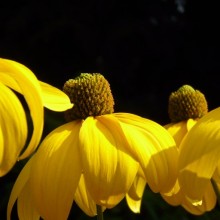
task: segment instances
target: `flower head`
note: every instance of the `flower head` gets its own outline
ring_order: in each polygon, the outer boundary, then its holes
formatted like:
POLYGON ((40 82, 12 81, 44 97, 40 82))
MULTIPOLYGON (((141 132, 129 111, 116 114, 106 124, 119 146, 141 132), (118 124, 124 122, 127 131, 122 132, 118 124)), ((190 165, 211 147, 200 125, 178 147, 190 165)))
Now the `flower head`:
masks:
POLYGON ((59 111, 64 111, 72 106, 68 97, 61 91, 45 83, 38 81, 36 77, 30 69, 19 63, 11 60, 0 58, 0 88, 1 92, 0 103, 1 118, 0 123, 0 176, 2 176, 9 172, 17 160, 26 158, 34 152, 40 141, 42 133, 44 121, 44 115, 43 108, 44 106, 52 110, 59 111), (26 114, 22 104, 20 100, 14 91, 15 91, 23 95, 26 102, 29 108, 33 124, 33 130, 30 141, 26 144, 28 132, 26 114), (27 145, 27 148, 23 148, 27 145))
MULTIPOLYGON (((176 145, 178 148, 181 142, 183 138, 191 128, 197 121, 200 118, 208 112, 208 106, 205 97, 199 90, 196 90, 192 87, 188 85, 183 85, 176 91, 171 93, 169 97, 168 108, 168 112, 171 123, 164 126, 170 133, 173 137, 176 143, 176 145)), ((132 211, 139 213, 140 211, 142 196, 144 192, 145 185, 147 184, 142 175, 137 175, 137 177, 127 195, 126 194, 126 199, 129 206, 132 211)), ((183 202, 182 194, 180 192, 179 184, 177 179, 175 186, 169 191, 171 192, 162 193, 162 195, 166 201, 170 204, 175 205, 184 204, 187 202, 183 202)))
POLYGON ((175 182, 177 173, 177 151, 174 140, 167 130, 155 122, 133 114, 125 113, 113 113, 113 108, 114 102, 108 81, 100 74, 96 73, 92 74, 84 73, 78 77, 67 81, 64 86, 64 90, 74 104, 74 107, 66 112, 66 118, 69 122, 52 131, 49 135, 45 137, 38 150, 24 168, 17 180, 12 191, 8 207, 8 219, 14 203, 18 197, 18 211, 20 216, 24 216, 33 217, 34 213, 46 219, 67 219, 73 200, 88 215, 92 216, 96 215, 96 205, 102 206, 103 211, 107 208, 111 208, 118 204, 125 196, 132 186, 138 173, 142 173, 143 177, 150 187, 155 192, 168 192, 175 182), (22 204, 26 201, 31 201, 30 206, 25 208, 22 204), (22 212, 19 207, 23 207, 22 212), (27 198, 28 194, 31 199, 27 198))
POLYGON ((169 100, 168 111, 171 122, 177 123, 178 122, 187 120, 191 118, 192 119, 196 119, 200 118, 205 115, 208 111, 208 107, 207 102, 203 93, 202 93, 198 90, 192 89, 194 88, 188 85, 183 85, 176 91, 171 93, 169 100))
MULTIPOLYGON (((214 208, 216 200, 216 197, 210 181, 206 186, 206 189, 203 194, 200 194, 200 197, 194 197, 190 195, 195 193, 193 192, 198 192, 198 188, 202 187, 202 180, 201 182, 196 177, 198 174, 196 170, 192 173, 190 175, 184 176, 189 167, 194 166, 194 162, 189 164, 183 169, 183 161, 189 161, 189 157, 193 161, 201 160, 200 155, 199 157, 198 152, 201 152, 201 143, 203 143, 203 138, 205 134, 205 130, 203 130, 204 134, 201 136, 198 132, 197 127, 202 125, 205 118, 209 117, 210 113, 208 113, 208 106, 204 95, 199 91, 194 89, 188 85, 184 85, 179 89, 171 94, 169 100, 169 113, 170 119, 172 123, 165 126, 170 133, 171 133, 175 140, 180 153, 179 158, 179 169, 180 175, 179 175, 175 185, 171 191, 167 193, 162 194, 162 197, 170 204, 176 206, 181 205, 189 212, 196 215, 200 215, 214 208), (191 140, 196 140, 195 142, 191 142, 191 140)), ((203 167, 200 163, 201 169, 205 169, 206 163, 203 163, 203 167)), ((198 164, 196 166, 198 169, 198 164)))

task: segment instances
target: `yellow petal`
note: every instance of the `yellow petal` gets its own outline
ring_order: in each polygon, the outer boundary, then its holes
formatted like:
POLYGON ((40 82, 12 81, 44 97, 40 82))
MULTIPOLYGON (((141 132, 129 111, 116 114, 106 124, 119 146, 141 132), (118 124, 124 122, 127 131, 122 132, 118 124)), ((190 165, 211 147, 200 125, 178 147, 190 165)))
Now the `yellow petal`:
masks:
POLYGON ((142 198, 146 184, 146 180, 143 178, 139 176, 137 176, 134 181, 129 191, 126 195, 126 200, 129 207, 134 213, 140 213, 141 203, 142 198))
POLYGON ((198 119, 188 119, 187 122, 187 131, 191 131, 189 130, 197 123, 198 119))
POLYGON ((24 95, 24 97, 29 107, 32 120, 33 124, 33 131, 30 142, 25 150, 20 157, 21 160, 27 157, 32 153, 33 153, 39 143, 42 134, 43 126, 43 117, 44 119, 43 110, 42 93, 41 88, 39 82, 36 77, 32 72, 32 71, 23 65, 17 62, 10 60, 4 59, 0 59, 0 81, 24 95))
POLYGON ((220 121, 220 108, 217 108, 204 116, 193 126, 186 136, 182 142, 180 146, 180 159, 179 163, 180 173, 179 181, 181 186, 188 197, 193 200, 201 200, 202 196, 203 196, 211 178, 213 175, 218 163, 220 156, 220 150, 219 146, 220 142, 220 129, 219 125, 220 121))
POLYGON ((178 148, 182 140, 189 130, 196 124, 197 120, 191 119, 187 119, 189 120, 179 122, 177 123, 171 123, 164 126, 169 132, 173 137, 176 143, 176 144, 178 148))
POLYGON ((216 196, 214 191, 210 182, 209 183, 207 187, 201 203, 197 205, 193 205, 189 200, 185 198, 182 205, 187 211, 195 215, 201 215, 205 213, 206 212, 210 211, 215 208, 216 202, 216 196))
POLYGON ((43 82, 40 82, 40 85, 42 89, 42 95, 43 103, 45 107, 51 110, 58 111, 64 111, 73 107, 73 104, 71 104, 69 97, 63 92, 55 87, 43 82))
POLYGON ((178 205, 182 204, 183 201, 185 197, 179 185, 179 184, 178 180, 177 180, 174 186, 169 192, 162 194, 161 195, 164 200, 169 204, 174 206, 178 206, 178 205))
POLYGON ((143 195, 144 190, 146 185, 146 180, 142 177, 138 175, 137 175, 130 189, 129 190, 128 194, 129 196, 130 197, 135 200, 141 199, 143 195))
POLYGON ((182 121, 178 123, 172 123, 165 126, 164 126, 169 132, 173 137, 176 143, 176 144, 178 148, 183 138, 186 134, 188 132, 187 127, 187 121, 182 121))
POLYGON ((25 165, 19 175, 12 189, 9 199, 7 209, 7 220, 10 220, 11 218, 11 212, 14 205, 17 199, 21 193, 29 179, 31 166, 33 156, 25 165))
POLYGON ((78 141, 79 130, 81 126, 81 121, 74 121, 59 127, 50 133, 43 141, 34 157, 30 177, 30 189, 33 194, 33 199, 42 218, 54 220, 57 219, 67 219, 73 202, 75 192, 81 176, 82 169, 80 157, 78 150, 79 145, 78 141))
POLYGON ((26 220, 39 220, 40 218, 40 216, 36 209, 36 208, 33 203, 32 197, 31 196, 31 192, 29 188, 28 182, 27 182, 20 194, 17 201, 17 205, 18 215, 19 219, 26 220))
POLYGON ((145 174, 146 179, 151 189, 155 192, 168 192, 175 183, 177 176, 177 171, 178 151, 176 147, 175 141, 166 129, 155 122, 138 116, 126 113, 118 113, 114 114, 118 119, 129 144, 129 150, 132 155, 139 161, 143 170, 145 174))
POLYGON ((13 166, 16 162, 21 151, 25 144, 27 136, 27 129, 26 116, 22 106, 20 102, 14 93, 7 87, 0 83, 0 89, 1 93, 0 100, 0 113, 1 117, 0 122, 0 138, 1 136, 0 144, 1 142, 0 149, 0 176, 5 175, 13 166))
POLYGON ((89 216, 93 216, 97 215, 96 208, 96 204, 89 193, 85 183, 84 175, 81 175, 80 181, 77 189, 75 195, 75 201, 77 204, 83 211, 85 213, 89 216))
POLYGON ((141 204, 142 200, 141 199, 137 200, 133 200, 131 197, 130 198, 128 194, 126 194, 126 200, 128 205, 132 212, 136 213, 140 213, 141 204))
POLYGON ((80 147, 82 158, 85 179, 89 192, 96 203, 109 208, 113 207, 121 201, 130 187, 135 177, 139 166, 138 163, 122 150, 127 144, 126 140, 120 135, 121 131, 120 126, 113 116, 104 115, 96 118, 89 117, 84 121, 80 133, 80 147))

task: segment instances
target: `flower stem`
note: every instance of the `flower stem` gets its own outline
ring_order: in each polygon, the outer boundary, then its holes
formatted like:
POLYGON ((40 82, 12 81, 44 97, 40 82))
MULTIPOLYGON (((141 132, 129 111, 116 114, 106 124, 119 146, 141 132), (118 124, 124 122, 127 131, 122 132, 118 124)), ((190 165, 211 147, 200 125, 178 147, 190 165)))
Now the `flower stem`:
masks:
POLYGON ((211 182, 215 193, 217 198, 218 204, 220 207, 220 192, 216 183, 212 178, 211 181, 211 182))
POLYGON ((97 211, 97 220, 104 220, 103 216, 102 207, 100 205, 96 205, 97 211))

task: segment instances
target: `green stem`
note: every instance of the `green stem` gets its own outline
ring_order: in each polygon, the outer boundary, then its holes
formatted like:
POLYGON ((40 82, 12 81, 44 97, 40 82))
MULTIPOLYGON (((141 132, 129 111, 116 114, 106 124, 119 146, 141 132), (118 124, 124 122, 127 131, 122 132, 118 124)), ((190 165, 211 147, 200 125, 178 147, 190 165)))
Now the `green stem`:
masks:
POLYGON ((211 182, 215 193, 217 198, 218 204, 220 207, 220 192, 216 183, 212 178, 211 181, 211 182))
POLYGON ((97 220, 104 220, 103 216, 102 207, 100 205, 96 205, 97 211, 97 220))

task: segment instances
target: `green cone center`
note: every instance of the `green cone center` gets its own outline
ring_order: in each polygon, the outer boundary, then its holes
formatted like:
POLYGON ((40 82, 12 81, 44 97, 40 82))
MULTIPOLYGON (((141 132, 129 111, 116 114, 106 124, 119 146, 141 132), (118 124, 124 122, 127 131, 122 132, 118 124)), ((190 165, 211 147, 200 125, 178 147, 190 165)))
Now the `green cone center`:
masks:
POLYGON ((106 114, 110 114, 114 112, 114 101, 108 81, 104 77, 104 76, 98 73, 80 73, 82 74, 74 79, 69 79, 64 85, 63 90, 69 97, 71 101, 74 105, 72 109, 68 110, 66 113, 66 119, 69 121, 77 119, 85 119, 90 116, 98 116, 106 114))
POLYGON ((208 107, 206 99, 204 95, 198 90, 196 90, 192 87, 188 85, 184 85, 170 95, 169 100, 168 111, 171 122, 178 122, 189 119, 189 118, 196 119, 200 118, 205 115, 208 111, 208 107))

